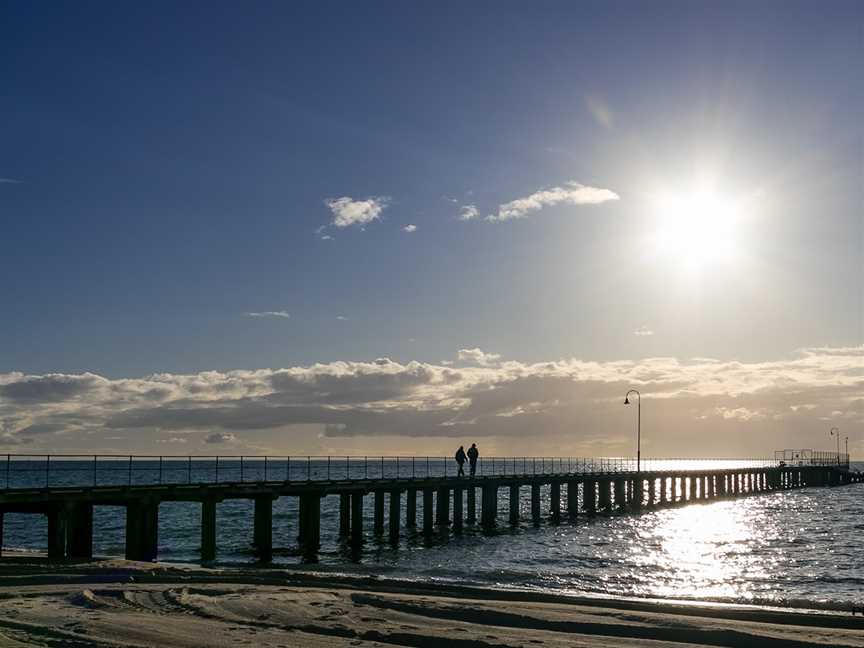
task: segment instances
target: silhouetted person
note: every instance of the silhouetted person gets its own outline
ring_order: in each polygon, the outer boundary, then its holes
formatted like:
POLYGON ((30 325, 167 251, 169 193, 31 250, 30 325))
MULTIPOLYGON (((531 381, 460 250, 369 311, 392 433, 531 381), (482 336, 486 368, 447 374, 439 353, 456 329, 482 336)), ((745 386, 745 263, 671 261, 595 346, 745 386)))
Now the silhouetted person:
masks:
POLYGON ((460 446, 455 455, 455 459, 458 465, 458 471, 457 476, 464 476, 464 471, 463 466, 466 460, 466 454, 463 446, 460 446))
POLYGON ((470 476, 474 478, 476 471, 476 466, 479 455, 479 452, 476 446, 473 442, 471 446, 467 452, 467 456, 469 460, 470 468, 470 476))

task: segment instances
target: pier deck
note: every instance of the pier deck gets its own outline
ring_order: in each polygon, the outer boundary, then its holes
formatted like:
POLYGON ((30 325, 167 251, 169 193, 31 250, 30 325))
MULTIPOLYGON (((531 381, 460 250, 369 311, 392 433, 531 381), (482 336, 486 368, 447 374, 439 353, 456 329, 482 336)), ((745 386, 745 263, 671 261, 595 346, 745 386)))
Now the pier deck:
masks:
POLYGON ((535 458, 488 459, 484 472, 473 477, 454 476, 444 460, 437 460, 433 471, 429 458, 422 458, 372 459, 375 474, 369 478, 370 458, 340 458, 336 470, 332 459, 310 458, 298 460, 305 469, 305 477, 288 461, 281 479, 272 479, 275 463, 259 457, 223 463, 221 480, 217 458, 215 478, 206 458, 124 458, 121 476, 118 458, 103 459, 102 474, 98 458, 86 462, 54 457, 54 483, 48 458, 44 476, 40 461, 7 458, 6 488, 0 488, 0 548, 4 513, 34 513, 48 517, 48 555, 52 560, 92 558, 94 506, 118 506, 126 508, 125 554, 127 559, 153 561, 158 558, 158 515, 161 502, 195 502, 201 504, 201 560, 215 560, 217 553, 216 505, 224 500, 243 499, 254 501, 253 544, 260 561, 272 559, 272 513, 274 500, 281 497, 298 497, 299 542, 306 560, 315 560, 321 542, 321 498, 332 496, 339 498, 339 534, 354 551, 360 551, 365 540, 364 497, 373 497, 372 533, 398 544, 406 526, 424 534, 457 533, 479 521, 481 529, 492 530, 499 522, 498 491, 508 489, 510 505, 506 523, 519 524, 522 496, 530 498, 531 521, 557 523, 562 519, 685 504, 807 487, 835 486, 860 482, 864 476, 848 470, 848 460, 835 455, 790 465, 778 460, 677 460, 645 460, 638 471, 630 459, 544 458, 539 466, 535 458), (89 480, 89 484, 69 484, 73 471, 79 481, 89 480), (103 484, 107 470, 114 480, 127 482, 103 484), (183 460, 184 479, 176 481, 183 460), (412 472, 399 470, 408 461, 412 472), (418 497, 423 515, 418 519, 418 497))

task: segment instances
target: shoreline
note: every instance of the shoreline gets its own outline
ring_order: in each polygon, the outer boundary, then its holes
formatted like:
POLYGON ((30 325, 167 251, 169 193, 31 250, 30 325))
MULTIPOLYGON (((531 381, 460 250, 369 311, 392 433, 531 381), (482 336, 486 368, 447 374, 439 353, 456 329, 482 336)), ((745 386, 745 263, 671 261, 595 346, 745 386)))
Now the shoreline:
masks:
POLYGON ((371 576, 357 576, 276 569, 237 569, 114 560, 53 564, 29 556, 15 557, 0 562, 0 646, 44 645, 133 646, 156 644, 167 646, 223 645, 217 641, 200 643, 200 631, 225 635, 225 645, 236 645, 241 635, 256 645, 400 645, 424 647, 455 640, 457 646, 584 645, 639 645, 648 640, 661 643, 735 647, 808 646, 864 646, 864 616, 818 610, 798 610, 716 602, 556 594, 421 582, 371 576), (62 628, 71 627, 80 643, 72 644, 62 628), (286 633, 297 636, 284 644, 286 633))
POLYGON ((541 602, 571 602, 582 605, 611 604, 640 609, 650 606, 716 609, 720 614, 724 610, 787 613, 813 615, 864 616, 864 592, 860 602, 813 601, 805 599, 782 601, 759 599, 745 601, 712 597, 670 597, 582 590, 554 590, 495 584, 448 582, 444 580, 394 577, 373 573, 363 574, 344 571, 337 567, 319 569, 314 565, 216 563, 209 565, 179 561, 160 561, 153 563, 130 561, 118 556, 98 556, 89 561, 71 561, 50 564, 44 551, 25 549, 4 548, 0 568, 0 592, 3 586, 4 566, 27 567, 14 577, 26 578, 25 573, 32 572, 31 582, 50 583, 53 577, 44 575, 44 567, 59 568, 68 579, 78 566, 87 568, 80 577, 85 579, 116 572, 117 564, 143 580, 154 583, 171 582, 173 574, 188 577, 192 574, 206 580, 215 578, 221 581, 248 585, 261 584, 288 583, 304 586, 351 587, 372 585, 395 592, 408 590, 458 593, 470 598, 476 593, 494 592, 500 600, 520 599, 541 602))

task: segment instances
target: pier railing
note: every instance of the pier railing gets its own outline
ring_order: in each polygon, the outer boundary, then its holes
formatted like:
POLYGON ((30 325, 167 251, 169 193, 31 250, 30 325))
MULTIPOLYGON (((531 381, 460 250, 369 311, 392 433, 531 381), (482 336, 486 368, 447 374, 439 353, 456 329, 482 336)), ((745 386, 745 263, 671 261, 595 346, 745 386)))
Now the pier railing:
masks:
MULTIPOLYGON (((457 476, 457 464, 453 458, 428 456, 260 456, 221 455, 201 456, 96 455, 36 455, 8 454, 0 456, 0 490, 75 487, 174 484, 337 481, 440 478, 457 476)), ((636 472, 636 460, 630 457, 523 457, 482 457, 477 461, 476 472, 477 477, 558 474, 602 474, 636 472)), ((783 459, 652 459, 641 459, 641 471, 721 469, 778 467, 783 459)), ((836 465, 848 467, 848 456, 834 453, 819 453, 798 461, 795 465, 836 465)), ((465 475, 471 474, 467 461, 464 466, 465 475)))

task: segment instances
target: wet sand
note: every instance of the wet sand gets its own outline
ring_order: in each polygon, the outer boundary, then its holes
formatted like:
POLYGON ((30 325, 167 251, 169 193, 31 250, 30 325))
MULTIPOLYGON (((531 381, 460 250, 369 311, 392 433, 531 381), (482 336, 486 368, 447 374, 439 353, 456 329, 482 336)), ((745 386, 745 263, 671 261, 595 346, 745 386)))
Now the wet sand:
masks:
POLYGON ((214 647, 229 646, 392 646, 472 648, 523 646, 719 646, 756 648, 820 646, 864 646, 864 617, 847 614, 812 613, 750 607, 633 600, 597 599, 411 583, 383 579, 317 575, 272 569, 208 569, 195 566, 147 564, 116 560, 53 566, 40 559, 17 557, 0 562, 0 646, 100 647, 115 646, 214 647))

